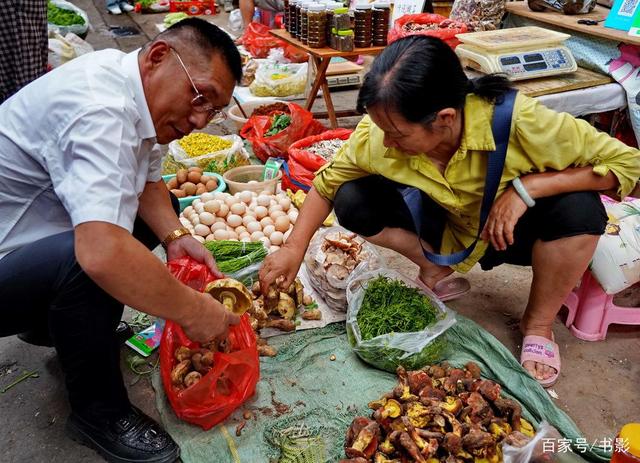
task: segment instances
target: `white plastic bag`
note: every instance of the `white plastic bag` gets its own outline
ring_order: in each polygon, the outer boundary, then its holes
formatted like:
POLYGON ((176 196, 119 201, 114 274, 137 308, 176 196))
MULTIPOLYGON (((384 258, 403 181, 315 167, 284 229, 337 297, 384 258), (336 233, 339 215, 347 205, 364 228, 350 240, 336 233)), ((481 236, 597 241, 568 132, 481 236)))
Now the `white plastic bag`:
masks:
POLYGON ((347 334, 351 345, 358 356, 366 362, 378 368, 395 373, 397 366, 401 365, 408 369, 414 370, 441 361, 446 355, 446 341, 439 337, 455 323, 455 315, 431 292, 418 287, 407 277, 396 271, 386 268, 364 271, 360 268, 355 270, 349 278, 347 284, 347 297, 348 307, 346 323, 347 334), (357 317, 369 282, 381 276, 401 281, 407 286, 416 288, 426 295, 439 313, 437 322, 418 332, 390 333, 367 340, 363 340, 358 324, 357 317))
POLYGON ((591 263, 591 271, 606 293, 614 294, 640 281, 640 199, 629 198, 625 201, 620 203, 604 199, 604 203, 609 220, 604 234, 600 238, 591 263))
POLYGON ((585 463, 586 461, 571 450, 565 449, 564 451, 559 448, 559 444, 563 439, 557 429, 545 421, 542 421, 537 429, 534 437, 524 447, 518 447, 512 446, 506 443, 502 443, 503 463, 573 463, 580 462, 585 463))
POLYGON ((48 62, 51 67, 55 68, 81 55, 94 51, 91 45, 73 33, 68 33, 64 38, 56 31, 50 31, 48 42, 48 62))
POLYGON ((361 247, 359 258, 360 262, 356 265, 355 269, 370 270, 384 266, 384 260, 374 247, 362 238, 339 226, 333 226, 317 233, 311 241, 305 255, 304 261, 311 286, 323 297, 325 303, 333 310, 344 313, 347 309, 347 299, 346 288, 349 274, 339 275, 331 271, 327 260, 327 256, 322 248, 326 238, 335 238, 340 234, 353 235, 361 247))
POLYGON ((266 97, 271 96, 282 97, 299 95, 304 93, 307 81, 308 63, 302 63, 280 64, 266 59, 260 66, 256 73, 255 80, 250 86, 250 90, 255 96, 266 97))
POLYGON ((84 24, 68 25, 59 25, 48 22, 48 27, 49 31, 57 31, 61 36, 65 36, 69 33, 73 33, 80 37, 86 37, 90 25, 88 16, 85 11, 79 8, 73 4, 64 0, 50 0, 51 4, 55 5, 56 7, 73 11, 84 19, 84 24))
POLYGON ((179 140, 175 140, 170 143, 168 152, 163 163, 163 174, 172 174, 177 172, 180 168, 201 167, 207 171, 222 174, 232 168, 250 164, 249 156, 244 147, 242 138, 235 134, 225 136, 221 136, 220 138, 231 141, 233 145, 226 149, 210 153, 195 157, 189 157, 179 144, 179 140))

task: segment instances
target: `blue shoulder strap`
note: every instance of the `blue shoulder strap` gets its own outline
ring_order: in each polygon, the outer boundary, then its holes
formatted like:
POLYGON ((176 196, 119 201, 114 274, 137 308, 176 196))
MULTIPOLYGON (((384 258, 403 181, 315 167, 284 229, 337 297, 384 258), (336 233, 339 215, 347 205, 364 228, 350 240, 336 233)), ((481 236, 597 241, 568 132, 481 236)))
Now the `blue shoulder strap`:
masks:
MULTIPOLYGON (((464 250, 447 255, 433 253, 423 248, 423 252, 426 258, 435 264, 443 266, 450 266, 464 261, 474 250, 488 217, 498 189, 502 175, 509 139, 514 102, 517 91, 510 88, 495 105, 492 123, 492 130, 496 148, 489 156, 487 168, 484 193, 481 205, 478 233, 474 242, 464 250)), ((417 234, 419 237, 422 226, 422 199, 420 190, 413 187, 407 187, 401 191, 404 200, 411 214, 417 234)))

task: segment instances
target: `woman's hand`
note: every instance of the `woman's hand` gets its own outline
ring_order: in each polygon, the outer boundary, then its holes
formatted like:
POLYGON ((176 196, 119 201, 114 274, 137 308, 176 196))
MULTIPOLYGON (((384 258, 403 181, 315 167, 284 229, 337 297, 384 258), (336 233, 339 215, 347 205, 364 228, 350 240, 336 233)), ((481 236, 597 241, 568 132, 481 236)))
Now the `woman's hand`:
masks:
POLYGON ((167 247, 167 261, 187 256, 191 257, 197 261, 206 265, 216 278, 221 278, 223 277, 222 273, 218 270, 215 260, 212 255, 201 243, 191 236, 183 236, 169 243, 167 247))
POLYGON ((514 244, 514 237, 513 232, 518 220, 527 211, 527 206, 517 193, 513 187, 509 187, 494 203, 484 228, 480 236, 485 241, 490 241, 494 248, 498 251, 502 251, 506 250, 508 245, 514 244))
POLYGON ((284 277, 280 287, 287 288, 294 281, 298 272, 304 256, 305 249, 300 249, 293 245, 284 244, 281 249, 267 256, 264 261, 259 274, 261 288, 262 294, 267 294, 269 286, 280 276, 284 277))

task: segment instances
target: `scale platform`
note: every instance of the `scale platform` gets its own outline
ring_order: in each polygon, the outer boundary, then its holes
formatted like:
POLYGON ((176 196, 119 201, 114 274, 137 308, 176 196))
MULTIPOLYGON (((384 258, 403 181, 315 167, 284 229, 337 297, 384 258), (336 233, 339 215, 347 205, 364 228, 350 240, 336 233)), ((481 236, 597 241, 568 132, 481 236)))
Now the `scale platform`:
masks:
POLYGON ((455 51, 464 66, 486 74, 495 73, 504 73, 512 80, 523 80, 576 72, 577 64, 569 49, 562 43, 570 37, 569 35, 533 26, 499 30, 458 34, 457 38, 462 42, 455 51))

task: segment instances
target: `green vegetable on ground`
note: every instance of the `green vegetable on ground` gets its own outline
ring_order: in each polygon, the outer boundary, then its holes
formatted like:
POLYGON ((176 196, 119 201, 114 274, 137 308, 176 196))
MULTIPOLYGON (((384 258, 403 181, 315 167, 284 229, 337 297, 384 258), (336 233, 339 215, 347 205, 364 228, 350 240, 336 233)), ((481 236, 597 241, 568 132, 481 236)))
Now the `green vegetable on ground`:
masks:
POLYGON ((273 117, 273 119, 271 127, 265 134, 266 137, 274 136, 288 127, 291 123, 291 117, 286 114, 278 114, 273 117))
POLYGON ((357 322, 364 341, 389 333, 416 332, 436 323, 438 319, 438 311, 429 298, 417 289, 406 286, 402 281, 381 276, 370 281, 366 288, 360 309, 357 315, 357 322))
POLYGON ((190 16, 186 13, 182 12, 176 12, 172 13, 168 13, 165 17, 163 21, 164 25, 167 27, 169 27, 184 19, 188 18, 190 16))
POLYGON ((236 272, 256 262, 262 261, 267 256, 267 251, 261 242, 250 242, 228 241, 209 241, 204 243, 205 247, 211 252, 216 261, 219 270, 223 273, 227 274, 236 272))
POLYGON ((47 5, 47 18, 49 23, 60 26, 83 25, 85 24, 85 20, 79 15, 75 12, 71 10, 62 8, 59 7, 49 1, 47 5))

